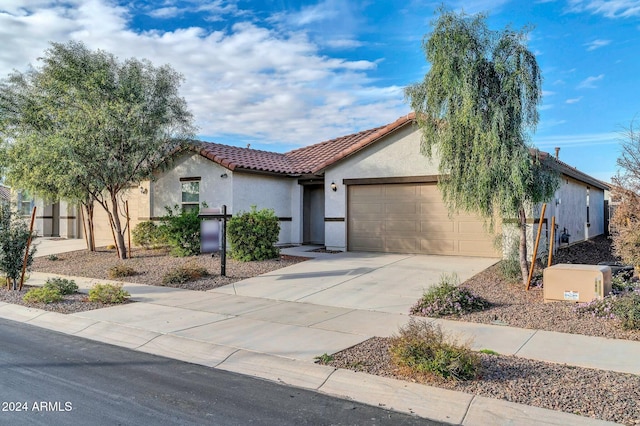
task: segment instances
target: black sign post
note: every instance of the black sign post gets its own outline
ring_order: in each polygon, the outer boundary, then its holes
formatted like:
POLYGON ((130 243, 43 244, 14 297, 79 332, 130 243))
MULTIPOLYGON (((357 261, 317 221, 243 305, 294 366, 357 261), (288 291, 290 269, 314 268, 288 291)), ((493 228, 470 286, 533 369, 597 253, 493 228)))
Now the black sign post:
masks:
POLYGON ((227 208, 225 204, 220 208, 205 208, 200 210, 199 218, 206 220, 213 219, 221 223, 220 229, 215 226, 205 226, 204 220, 201 224, 201 253, 212 253, 213 257, 216 251, 220 251, 221 261, 221 276, 226 276, 226 226, 227 220, 232 216, 227 214, 227 208), (221 243, 218 243, 220 236, 221 238, 221 243), (218 231, 222 234, 219 236, 218 231))

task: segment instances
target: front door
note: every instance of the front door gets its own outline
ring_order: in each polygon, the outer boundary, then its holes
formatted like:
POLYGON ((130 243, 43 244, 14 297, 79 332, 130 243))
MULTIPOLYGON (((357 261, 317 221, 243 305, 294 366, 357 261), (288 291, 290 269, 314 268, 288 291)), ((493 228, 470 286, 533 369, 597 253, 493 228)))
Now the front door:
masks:
POLYGON ((324 225, 324 184, 317 185, 305 185, 303 195, 303 243, 310 244, 324 245, 325 230, 324 225))

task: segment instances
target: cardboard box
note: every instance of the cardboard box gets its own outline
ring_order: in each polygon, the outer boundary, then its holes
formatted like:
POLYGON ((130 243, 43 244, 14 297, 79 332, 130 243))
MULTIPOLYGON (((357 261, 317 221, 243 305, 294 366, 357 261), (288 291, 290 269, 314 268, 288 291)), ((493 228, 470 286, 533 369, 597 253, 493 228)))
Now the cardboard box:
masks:
POLYGON ((559 264, 546 268, 543 272, 543 293, 545 302, 559 300, 586 303, 596 299, 601 299, 611 292, 611 280, 612 276, 610 267, 603 265, 563 264, 559 264))

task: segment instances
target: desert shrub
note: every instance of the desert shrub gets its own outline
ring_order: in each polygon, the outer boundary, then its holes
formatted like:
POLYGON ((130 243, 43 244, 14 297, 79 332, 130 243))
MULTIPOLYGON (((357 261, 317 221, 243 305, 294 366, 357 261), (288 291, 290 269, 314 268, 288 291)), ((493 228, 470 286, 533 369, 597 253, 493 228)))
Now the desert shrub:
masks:
POLYGON ((440 279, 440 283, 426 291, 416 304, 409 309, 411 314, 435 317, 440 317, 450 315, 457 315, 485 309, 489 306, 488 302, 472 293, 469 289, 457 286, 458 280, 455 274, 449 275, 443 274, 440 279))
POLYGON ((47 259, 51 261, 55 261, 59 260, 59 257, 55 254, 51 254, 47 256, 47 259))
POLYGON ((171 284, 181 284, 187 282, 196 280, 200 278, 205 277, 209 275, 208 271, 204 268, 196 265, 190 265, 186 264, 173 269, 164 275, 162 282, 164 285, 171 284))
POLYGON ((635 290, 638 286, 638 283, 633 281, 624 274, 617 274, 612 277, 612 293, 617 294, 635 290))
POLYGON ((47 304, 57 302, 62 300, 63 298, 58 289, 50 287, 40 287, 29 290, 23 297, 23 301, 27 303, 43 303, 47 304))
POLYGON ((628 330, 633 330, 640 329, 640 293, 633 291, 617 299, 617 301, 614 306, 614 315, 620 320, 622 328, 628 330))
POLYGON ((275 258, 279 255, 279 250, 275 245, 278 241, 280 229, 279 221, 273 209, 267 209, 257 210, 256 206, 252 206, 250 212, 241 212, 233 217, 229 220, 227 229, 228 237, 231 248, 231 257, 237 260, 244 261, 257 261, 275 258))
POLYGON ((499 262, 498 267, 499 271, 501 275, 506 281, 514 283, 522 281, 522 273, 520 268, 519 253, 519 241, 512 241, 510 244, 508 253, 506 258, 499 262))
MULTIPOLYGON (((167 213, 162 219, 162 224, 159 228, 159 232, 162 237, 171 248, 171 254, 175 256, 181 257, 197 255, 200 253, 200 224, 201 220, 198 216, 199 212, 197 209, 187 210, 182 210, 177 204, 173 208, 169 207, 165 207, 167 213)), ((207 207, 204 203, 202 207, 207 207)))
POLYGON ((112 267, 108 270, 108 274, 110 278, 119 278, 131 276, 138 274, 133 268, 127 265, 119 264, 112 267))
POLYGON ((439 327, 427 322, 411 319, 408 324, 400 328, 399 333, 391 338, 390 349, 392 360, 397 366, 409 368, 413 372, 424 374, 431 374, 445 379, 462 380, 471 380, 478 376, 481 364, 479 356, 470 350, 468 344, 463 345, 459 344, 444 333, 439 327))
POLYGON ((160 247, 166 245, 167 243, 165 236, 163 232, 163 228, 157 225, 152 221, 145 221, 137 224, 136 226, 132 231, 132 237, 133 243, 146 249, 160 247))
POLYGON ((62 295, 72 294, 78 291, 78 286, 75 281, 62 278, 48 278, 44 284, 44 288, 55 289, 62 295))
POLYGON ((575 308, 578 313, 589 314, 595 317, 619 320, 622 328, 627 330, 640 329, 640 294, 637 290, 624 292, 619 294, 613 294, 603 298, 594 300, 588 303, 580 304, 575 308))
MULTIPOLYGON (((7 203, 0 205, 0 269, 11 283, 14 290, 17 288, 17 281, 21 274, 30 233, 28 226, 11 208, 7 203)), ((26 257, 27 267, 32 264, 36 246, 32 244, 26 257)))
POLYGON ((97 302, 107 304, 115 304, 124 302, 131 296, 127 291, 123 289, 121 284, 105 284, 97 283, 89 291, 88 299, 92 302, 97 302))

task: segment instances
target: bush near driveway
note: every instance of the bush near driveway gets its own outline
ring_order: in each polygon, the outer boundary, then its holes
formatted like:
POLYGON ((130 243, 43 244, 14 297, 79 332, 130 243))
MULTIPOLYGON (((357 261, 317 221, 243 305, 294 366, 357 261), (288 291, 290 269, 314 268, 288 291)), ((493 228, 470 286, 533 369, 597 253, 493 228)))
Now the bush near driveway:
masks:
POLYGON ((278 257, 279 253, 279 249, 275 246, 278 240, 280 229, 279 221, 273 209, 263 209, 258 211, 254 205, 249 212, 241 212, 233 217, 229 220, 227 229, 229 241, 231 248, 231 255, 234 259, 242 261, 259 261, 266 260, 278 257))

